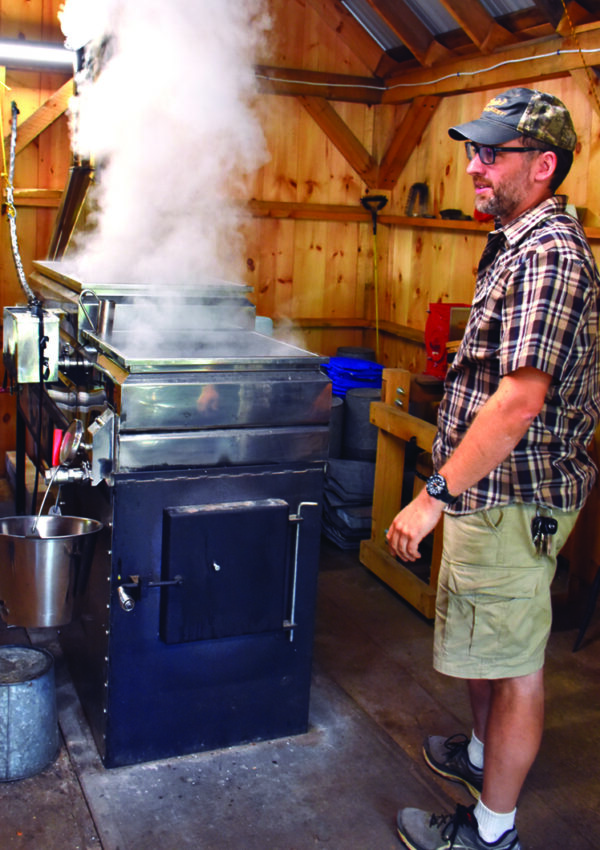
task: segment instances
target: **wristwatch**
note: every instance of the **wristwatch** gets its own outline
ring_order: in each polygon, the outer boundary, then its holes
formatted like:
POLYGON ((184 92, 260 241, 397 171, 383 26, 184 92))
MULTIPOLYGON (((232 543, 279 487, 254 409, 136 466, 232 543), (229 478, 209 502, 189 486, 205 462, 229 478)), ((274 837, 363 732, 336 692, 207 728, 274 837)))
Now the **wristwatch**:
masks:
POLYGON ((453 496, 449 493, 447 483, 444 477, 440 473, 435 473, 426 479, 426 489, 428 494, 432 497, 440 500, 447 504, 451 504, 457 500, 458 496, 453 496))

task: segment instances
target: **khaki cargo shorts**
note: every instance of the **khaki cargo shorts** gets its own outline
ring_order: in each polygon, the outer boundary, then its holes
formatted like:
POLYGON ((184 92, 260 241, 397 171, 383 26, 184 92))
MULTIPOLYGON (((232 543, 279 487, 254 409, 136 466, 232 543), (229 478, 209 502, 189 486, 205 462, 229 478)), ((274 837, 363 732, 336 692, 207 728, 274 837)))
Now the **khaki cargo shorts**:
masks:
POLYGON ((516 504, 460 516, 444 515, 444 540, 437 594, 434 639, 434 668, 444 674, 461 678, 492 679, 528 675, 542 668, 552 620, 550 586, 556 570, 556 557, 573 528, 578 512, 553 511, 552 515, 558 522, 558 532, 553 536, 551 554, 538 554, 532 540, 530 524, 536 512, 535 506, 516 504))

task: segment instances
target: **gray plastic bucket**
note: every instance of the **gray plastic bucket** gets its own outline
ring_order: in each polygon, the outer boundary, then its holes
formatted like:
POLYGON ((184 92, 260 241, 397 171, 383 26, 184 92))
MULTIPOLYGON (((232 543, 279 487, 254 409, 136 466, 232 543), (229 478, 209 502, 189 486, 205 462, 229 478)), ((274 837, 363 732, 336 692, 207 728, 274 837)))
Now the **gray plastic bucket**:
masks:
POLYGON ((344 407, 344 399, 336 395, 332 396, 329 430, 329 458, 339 458, 342 454, 344 407))
POLYGON ((0 651, 0 781, 11 781, 33 776, 55 760, 59 750, 59 740, 54 673, 54 660, 51 654, 44 649, 18 646, 1 646, 0 651))
POLYGON ((370 404, 381 399, 381 390, 370 388, 357 388, 348 390, 345 397, 345 408, 343 432, 343 458, 375 462, 378 432, 377 427, 370 423, 370 404))
POLYGON ((376 360, 376 354, 374 350, 368 347, 348 346, 339 346, 336 353, 338 357, 343 357, 368 360, 375 362, 376 360))
POLYGON ((0 518, 0 615, 7 624, 29 628, 67 625, 72 619, 74 598, 85 586, 93 554, 97 533, 103 525, 95 520, 68 516, 50 515, 41 517, 25 516, 0 518))

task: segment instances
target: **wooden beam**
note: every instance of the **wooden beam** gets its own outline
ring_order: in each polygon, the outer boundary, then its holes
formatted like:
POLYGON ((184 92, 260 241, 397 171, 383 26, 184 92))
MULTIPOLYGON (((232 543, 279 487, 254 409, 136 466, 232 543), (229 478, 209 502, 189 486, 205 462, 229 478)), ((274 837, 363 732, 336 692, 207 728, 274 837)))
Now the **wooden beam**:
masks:
MULTIPOLYGON (((287 69, 256 65, 255 71, 260 92, 286 96, 315 95, 326 99, 369 104, 411 102, 418 96, 455 94, 508 85, 520 85, 531 81, 563 77, 582 67, 575 41, 557 36, 550 38, 535 39, 509 48, 490 57, 474 56, 458 58, 436 66, 434 71, 424 68, 405 70, 392 75, 384 81, 377 77, 359 77, 293 69, 287 69)), ((596 25, 579 28, 578 39, 584 49, 600 50, 600 28, 596 25)), ((597 64, 593 58, 589 64, 597 64)))
POLYGON ((254 217, 263 218, 324 221, 333 221, 371 223, 371 215, 361 206, 290 202, 261 200, 254 199, 248 202, 247 208, 254 217))
MULTIPOLYGON (((401 103, 413 100, 416 96, 426 94, 448 95, 506 86, 518 86, 529 82, 566 76, 573 70, 581 68, 581 58, 574 40, 557 37, 533 40, 487 57, 480 56, 464 58, 436 67, 434 72, 430 69, 420 69, 405 72, 386 81, 388 88, 382 98, 382 103, 401 103)), ((600 26, 587 28, 582 27, 577 34, 579 43, 584 50, 597 50, 600 57, 600 26)))
MULTIPOLYGON (((372 220, 370 214, 361 206, 290 202, 261 200, 253 199, 243 206, 256 218, 351 222, 370 224, 372 220)), ((399 215, 382 212, 378 216, 378 224, 412 228, 419 227, 427 229, 459 230, 487 232, 493 227, 490 223, 471 220, 460 221, 437 218, 433 219, 399 215)))
POLYGON ((412 102, 402 123, 391 142, 381 162, 377 187, 384 189, 393 189, 402 171, 433 115, 441 99, 436 96, 419 96, 412 102))
POLYGON ((494 18, 478 0, 441 0, 442 4, 483 53, 491 53, 496 47, 518 42, 517 38, 497 22, 494 18))
MULTIPOLYGON (((260 200, 251 200, 243 206, 253 216, 258 218, 350 222, 371 224, 371 215, 365 212, 363 207, 344 205, 316 204, 260 200)), ((378 225, 404 227, 410 229, 420 228, 432 230, 465 231, 488 233, 494 226, 488 222, 479 222, 475 220, 449 220, 438 218, 426 218, 380 213, 378 217, 378 225)), ((588 240, 600 241, 600 227, 586 226, 584 228, 588 240)), ((380 329, 384 329, 384 323, 380 323, 380 329)))
POLYGON ((452 56, 452 52, 439 43, 410 7, 402 0, 366 0, 423 66, 428 66, 443 59, 448 59, 452 56))
POLYGON ((562 0, 534 0, 534 4, 543 15, 547 19, 554 29, 558 29, 557 28, 564 15, 564 9, 562 0))
POLYGON ((263 93, 285 96, 314 95, 331 100, 362 103, 375 105, 380 103, 386 85, 381 79, 374 77, 362 77, 294 69, 258 65, 254 68, 259 90, 263 93))
MULTIPOLYGON (((17 132, 16 153, 19 153, 45 130, 49 126, 66 111, 70 98, 73 93, 73 80, 70 79, 47 99, 34 113, 17 125, 17 132)), ((5 137, 5 146, 10 146, 10 134, 5 137)))
POLYGON ((50 208, 59 206, 62 194, 62 190, 58 189, 36 189, 14 188, 14 200, 15 206, 40 207, 46 207, 50 208))
POLYGON ((297 0, 302 3, 310 5, 330 28, 334 30, 355 55, 360 59, 371 72, 375 73, 385 52, 339 0, 297 0))
POLYGON ((416 437, 417 445, 426 451, 431 452, 437 429, 435 425, 382 402, 372 402, 370 408, 370 421, 379 428, 407 442, 416 437))
POLYGON ((572 28, 589 21, 591 16, 587 10, 574 0, 568 0, 565 13, 556 28, 557 32, 562 35, 567 36, 572 33, 572 28))
POLYGON ((352 168, 359 174, 369 188, 375 188, 378 169, 377 163, 335 110, 324 97, 300 96, 298 100, 344 157, 352 168))
POLYGON ((597 115, 600 115, 600 82, 596 70, 592 68, 589 69, 589 75, 585 68, 571 70, 570 75, 580 90, 582 90, 587 96, 590 109, 595 111, 597 115))

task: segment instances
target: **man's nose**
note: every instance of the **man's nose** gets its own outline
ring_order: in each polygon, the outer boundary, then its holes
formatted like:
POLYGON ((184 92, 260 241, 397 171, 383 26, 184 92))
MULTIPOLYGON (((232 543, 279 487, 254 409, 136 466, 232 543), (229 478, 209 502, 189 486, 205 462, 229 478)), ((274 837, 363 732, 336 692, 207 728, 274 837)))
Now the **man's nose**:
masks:
POLYGON ((475 153, 472 159, 468 161, 466 173, 470 175, 483 173, 485 170, 485 165, 481 161, 478 154, 475 153))

